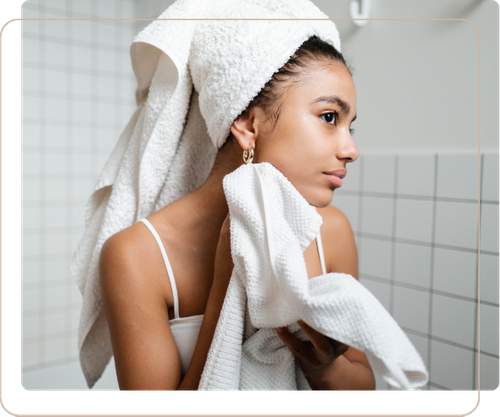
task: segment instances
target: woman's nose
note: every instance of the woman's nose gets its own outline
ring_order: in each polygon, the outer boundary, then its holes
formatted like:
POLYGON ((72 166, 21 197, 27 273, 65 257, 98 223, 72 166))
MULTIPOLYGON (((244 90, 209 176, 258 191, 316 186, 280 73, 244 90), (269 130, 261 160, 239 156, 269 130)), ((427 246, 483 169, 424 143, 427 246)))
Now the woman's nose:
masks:
POLYGON ((346 162, 354 162, 358 158, 359 154, 358 149, 353 140, 351 135, 349 133, 344 139, 340 145, 337 150, 337 158, 341 160, 346 160, 346 162))

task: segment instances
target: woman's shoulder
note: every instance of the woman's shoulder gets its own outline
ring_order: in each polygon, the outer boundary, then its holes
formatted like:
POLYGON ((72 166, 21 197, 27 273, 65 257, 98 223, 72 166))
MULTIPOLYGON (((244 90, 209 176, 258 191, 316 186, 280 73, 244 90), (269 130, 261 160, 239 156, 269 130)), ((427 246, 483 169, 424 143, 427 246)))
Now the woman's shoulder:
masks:
POLYGON ((349 220, 343 212, 334 206, 329 205, 323 208, 318 208, 317 211, 322 216, 323 222, 321 229, 321 234, 326 265, 328 272, 342 272, 352 275, 357 279, 358 271, 358 263, 357 250, 354 235, 349 220))

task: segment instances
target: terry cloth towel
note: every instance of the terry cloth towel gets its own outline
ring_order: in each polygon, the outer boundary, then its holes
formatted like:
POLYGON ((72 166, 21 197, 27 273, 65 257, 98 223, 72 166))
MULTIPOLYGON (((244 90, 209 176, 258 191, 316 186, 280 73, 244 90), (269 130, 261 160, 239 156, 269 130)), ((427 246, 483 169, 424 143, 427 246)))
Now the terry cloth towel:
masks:
POLYGON ((234 268, 199 387, 203 390, 277 390, 310 389, 302 371, 292 354, 275 333, 275 328, 286 326, 302 340, 308 340, 296 322, 301 319, 322 334, 365 352, 373 369, 392 385, 402 389, 415 389, 427 384, 428 375, 420 356, 401 329, 374 296, 350 274, 329 273, 308 279, 303 253, 318 233, 323 220, 314 207, 310 205, 281 172, 269 163, 243 165, 223 179, 224 190, 229 207, 230 220, 231 252, 234 263, 234 268))
POLYGON ((304 41, 314 35, 340 49, 340 41, 336 27, 324 14, 308 0, 178 0, 158 18, 175 20, 155 20, 136 36, 130 48, 133 69, 137 80, 136 99, 138 106, 102 171, 86 206, 85 229, 71 263, 71 270, 83 297, 78 339, 81 366, 88 385, 92 387, 101 375, 112 355, 112 350, 108 326, 103 308, 98 272, 99 258, 102 246, 109 237, 199 187, 205 181, 212 166, 217 152, 228 136, 232 122, 243 112, 269 79, 293 54, 304 41), (247 20, 243 19, 310 19, 306 20, 247 20), (197 19, 241 19, 237 20, 188 20, 197 19))

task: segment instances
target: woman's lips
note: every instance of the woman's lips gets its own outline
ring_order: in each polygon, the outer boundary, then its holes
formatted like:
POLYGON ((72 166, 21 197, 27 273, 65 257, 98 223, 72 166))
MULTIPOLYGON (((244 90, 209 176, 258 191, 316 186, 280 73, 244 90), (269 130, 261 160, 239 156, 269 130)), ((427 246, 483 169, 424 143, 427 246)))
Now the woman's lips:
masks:
POLYGON ((322 173, 327 177, 327 178, 335 187, 340 188, 343 184, 342 180, 345 176, 347 172, 345 169, 339 169, 337 170, 322 173))

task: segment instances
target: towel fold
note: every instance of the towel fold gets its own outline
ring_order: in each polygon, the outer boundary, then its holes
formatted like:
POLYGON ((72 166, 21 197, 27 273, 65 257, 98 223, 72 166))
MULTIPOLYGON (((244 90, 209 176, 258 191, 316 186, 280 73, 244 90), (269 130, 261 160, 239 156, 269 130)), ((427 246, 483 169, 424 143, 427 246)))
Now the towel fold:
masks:
POLYGON ((302 340, 308 339, 296 322, 300 319, 322 334, 360 350, 366 354, 373 370, 381 375, 383 379, 395 387, 403 389, 415 389, 427 384, 428 375, 421 358, 402 330, 375 297, 352 276, 340 273, 329 273, 309 279, 303 254, 317 234, 323 219, 279 170, 269 163, 244 165, 225 177, 223 183, 230 216, 231 251, 234 267, 221 313, 199 386, 203 390, 224 390, 247 389, 261 390, 310 389, 303 373, 294 356, 276 334, 274 328, 288 326, 289 330, 302 340))

